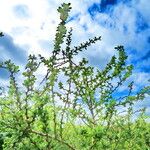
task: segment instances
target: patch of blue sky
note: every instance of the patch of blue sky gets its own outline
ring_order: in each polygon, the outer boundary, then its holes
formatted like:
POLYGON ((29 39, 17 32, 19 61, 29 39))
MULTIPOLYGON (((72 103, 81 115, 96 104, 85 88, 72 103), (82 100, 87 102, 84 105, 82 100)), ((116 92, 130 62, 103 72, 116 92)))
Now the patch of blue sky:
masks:
POLYGON ((113 9, 114 7, 112 6, 116 4, 116 1, 111 2, 109 1, 103 2, 105 1, 101 1, 101 3, 94 3, 87 9, 89 10, 87 10, 90 15, 92 19, 93 20, 98 22, 99 24, 100 25, 106 28, 114 29, 116 27, 115 20, 114 22, 115 18, 113 19, 114 16, 112 15, 113 13, 113 9), (101 14, 105 14, 105 17, 103 17, 100 19, 96 18, 98 17, 96 16, 101 14))
POLYGON ((9 75, 8 71, 4 70, 6 69, 0 68, 0 78, 3 79, 8 79, 9 75))
POLYGON ((148 59, 143 59, 139 60, 139 64, 138 65, 140 73, 141 72, 150 73, 150 56, 146 56, 147 58, 148 59))
POLYGON ((28 6, 24 5, 19 5, 15 6, 13 10, 14 10, 14 15, 15 13, 16 17, 22 18, 26 18, 30 17, 28 6))
POLYGON ((145 60, 150 59, 150 49, 141 59, 141 60, 145 60))
POLYGON ((88 8, 88 12, 93 20, 95 16, 97 13, 108 13, 108 12, 112 7, 113 6, 117 4, 117 0, 103 0, 99 3, 94 3, 88 8))
POLYGON ((50 51, 50 50, 53 45, 47 40, 38 40, 39 45, 43 48, 41 49, 44 49, 46 51, 50 51))
POLYGON ((150 73, 150 66, 149 68, 150 64, 150 53, 147 54, 142 57, 135 58, 131 60, 131 64, 135 65, 134 66, 134 70, 137 72, 141 72, 150 73))
POLYGON ((124 24, 123 24, 121 29, 120 29, 122 33, 127 35, 129 33, 129 29, 128 25, 124 24))
POLYGON ((132 2, 135 0, 117 0, 117 4, 121 3, 130 7, 131 5, 132 7, 132 2))
POLYGON ((146 22, 146 21, 140 13, 137 13, 137 17, 135 18, 137 18, 136 23, 136 33, 139 33, 145 30, 149 29, 149 27, 150 27, 148 22, 146 22))
POLYGON ((147 42, 150 43, 150 35, 147 39, 147 42))
MULTIPOLYGON (((25 64, 26 62, 27 57, 27 53, 23 50, 25 49, 23 49, 16 44, 14 42, 12 37, 4 33, 5 36, 1 37, 0 40, 0 50, 2 51, 0 51, 2 55, 0 55, 0 62, 3 62, 10 59, 16 64, 25 64)), ((9 75, 8 71, 5 71, 7 70, 1 68, 0 71, 0 78, 4 79, 8 79, 9 75)))
POLYGON ((97 13, 101 13, 101 8, 100 3, 93 3, 88 9, 88 13, 89 13, 92 19, 94 19, 94 18, 97 13))
POLYGON ((115 22, 113 22, 108 19, 109 20, 100 20, 98 21, 99 25, 100 25, 108 29, 115 29, 116 27, 116 26, 115 22))
POLYGON ((75 20, 79 19, 80 13, 78 13, 72 16, 70 16, 66 22, 67 23, 72 21, 75 20))
MULTIPOLYGON (((10 59, 14 61, 14 62, 18 62, 22 64, 26 61, 27 55, 27 54, 24 49, 23 49, 20 47, 15 43, 14 42, 12 37, 6 34, 4 35, 6 36, 1 37, 0 40, 0 45, 2 52, 2 53, 7 54, 7 59, 10 59)), ((3 58, 2 59, 0 55, 0 61, 4 59, 3 58)))
POLYGON ((128 49, 127 51, 128 51, 129 60, 129 64, 132 64, 134 66, 134 70, 137 72, 141 72, 150 73, 150 66, 149 68, 150 64, 150 51, 147 51, 146 55, 144 51, 145 56, 144 54, 143 57, 141 52, 137 52, 136 50, 129 49, 131 50, 128 49))
MULTIPOLYGON (((146 73, 150 73, 150 69, 149 66, 145 66, 142 68, 140 68, 140 71, 142 71, 146 73)), ((148 63, 150 64, 150 60, 148 63)))
POLYGON ((133 96, 138 94, 141 89, 143 89, 148 83, 148 78, 144 80, 147 80, 147 82, 144 82, 147 84, 141 84, 141 85, 135 81, 132 75, 121 85, 123 86, 120 86, 113 94, 112 92, 112 96, 115 100, 120 101, 126 100, 125 99, 130 93, 130 96, 133 96), (131 94, 130 91, 129 84, 130 86, 132 82, 133 84, 133 88, 132 86, 131 94))
POLYGON ((88 29, 88 28, 87 24, 83 24, 85 25, 82 25, 83 28, 86 32, 88 29))
POLYGON ((101 8, 101 12, 105 12, 107 9, 107 7, 112 6, 117 4, 117 0, 102 0, 100 4, 101 8))

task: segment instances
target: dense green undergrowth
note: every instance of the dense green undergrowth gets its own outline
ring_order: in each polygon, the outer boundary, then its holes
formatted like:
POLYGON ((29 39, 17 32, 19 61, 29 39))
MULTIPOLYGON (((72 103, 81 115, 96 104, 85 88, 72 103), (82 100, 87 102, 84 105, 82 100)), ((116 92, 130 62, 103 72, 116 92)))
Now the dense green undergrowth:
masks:
POLYGON ((134 82, 127 82, 127 80, 132 74, 133 65, 126 65, 127 56, 122 45, 114 48, 118 53, 118 55, 112 57, 103 70, 90 66, 86 58, 84 58, 78 62, 75 61, 75 56, 96 42, 101 40, 101 37, 95 37, 77 46, 72 47, 71 43, 72 29, 67 32, 66 23, 70 9, 71 9, 70 4, 62 4, 62 6, 57 9, 60 14, 60 23, 57 28, 54 44, 54 50, 48 59, 40 55, 39 56, 31 55, 28 58, 28 62, 25 67, 25 71, 21 74, 25 77, 21 86, 16 79, 16 74, 19 73, 19 66, 17 66, 10 60, 0 63, 0 68, 5 69, 10 73, 10 80, 9 88, 5 91, 0 98, 0 149, 7 150, 91 150, 150 150, 150 124, 145 120, 149 117, 145 115, 145 108, 138 110, 134 110, 134 104, 135 102, 144 100, 145 96, 150 94, 150 87, 146 86, 137 92, 133 91, 134 82), (46 68, 47 72, 39 82, 37 74, 41 66, 46 68), (127 90, 124 95, 121 96, 117 94, 119 88, 125 83, 127 86, 127 90), (140 114, 133 121, 133 117, 136 113, 140 114))

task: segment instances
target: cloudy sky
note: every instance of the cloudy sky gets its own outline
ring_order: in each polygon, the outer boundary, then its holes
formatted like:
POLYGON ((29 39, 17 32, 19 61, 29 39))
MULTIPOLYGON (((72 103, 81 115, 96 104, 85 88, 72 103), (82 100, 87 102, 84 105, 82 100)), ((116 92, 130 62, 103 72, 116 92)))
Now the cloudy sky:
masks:
MULTIPOLYGON (((102 37, 102 41, 97 43, 95 46, 91 46, 87 52, 83 53, 78 57, 84 56, 88 57, 90 64, 99 67, 103 67, 111 57, 111 56, 115 54, 114 47, 118 45, 124 45, 125 48, 128 55, 128 63, 134 64, 134 71, 132 77, 135 82, 135 87, 139 88, 148 83, 150 72, 150 17, 149 0, 0 0, 0 30, 6 35, 0 39, 0 61, 11 59, 17 64, 23 66, 26 62, 28 54, 41 54, 44 56, 48 56, 52 51, 56 28, 59 22, 59 15, 56 10, 64 2, 70 2, 72 5, 72 9, 67 24, 68 28, 73 26, 73 44, 77 45, 81 42, 88 40, 88 38, 101 35, 102 37)), ((4 85, 8 77, 7 72, 0 70, 0 84, 4 85)), ((141 106, 146 106, 150 107, 150 102, 146 102, 150 99, 147 98, 147 100, 141 104, 141 102, 137 107, 141 106)))

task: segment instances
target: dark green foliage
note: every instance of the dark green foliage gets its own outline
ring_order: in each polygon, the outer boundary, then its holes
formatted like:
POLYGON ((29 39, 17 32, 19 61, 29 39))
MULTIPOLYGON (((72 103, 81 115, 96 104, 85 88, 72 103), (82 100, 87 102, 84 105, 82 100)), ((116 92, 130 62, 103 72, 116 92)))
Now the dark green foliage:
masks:
POLYGON ((85 57, 78 63, 74 60, 74 56, 77 55, 92 44, 101 40, 101 37, 95 37, 77 46, 72 47, 71 44, 72 28, 68 32, 65 24, 71 9, 70 4, 63 4, 58 9, 61 21, 57 28, 54 44, 54 49, 52 55, 47 58, 40 56, 30 55, 24 71, 22 74, 24 78, 22 85, 22 91, 16 80, 16 75, 19 71, 19 67, 12 63, 11 60, 0 63, 0 68, 6 69, 10 74, 10 83, 8 91, 5 96, 0 97, 0 149, 9 150, 50 150, 48 149, 57 150, 93 150, 119 150, 129 149, 136 150, 140 149, 148 150, 150 147, 150 124, 146 122, 145 109, 137 110, 140 112, 140 116, 133 122, 131 117, 136 113, 133 108, 135 102, 144 99, 146 94, 150 94, 150 86, 146 86, 136 93, 133 93, 133 82, 128 83, 128 90, 125 95, 117 97, 118 90, 132 74, 133 66, 126 64, 127 57, 123 46, 114 47, 118 53, 118 56, 113 56, 103 70, 97 69, 88 65, 88 61, 85 57), (41 66, 46 66, 47 72, 39 84, 37 73, 41 66), (126 108, 124 114, 119 112, 117 108, 126 108), (62 44, 66 44, 66 48, 62 48, 62 44))
POLYGON ((2 32, 0 32, 0 37, 4 36, 2 32))

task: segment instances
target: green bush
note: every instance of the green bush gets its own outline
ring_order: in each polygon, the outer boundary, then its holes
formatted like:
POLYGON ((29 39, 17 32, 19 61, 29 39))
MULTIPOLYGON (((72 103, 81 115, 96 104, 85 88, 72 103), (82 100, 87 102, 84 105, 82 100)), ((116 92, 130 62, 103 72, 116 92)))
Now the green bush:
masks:
POLYGON ((136 93, 132 93, 133 86, 133 82, 129 82, 128 89, 125 96, 117 97, 117 91, 122 84, 129 78, 132 73, 133 66, 126 64, 127 57, 123 46, 114 47, 118 53, 118 56, 113 56, 103 70, 98 69, 88 65, 88 61, 84 57, 78 64, 74 59, 74 57, 94 43, 101 40, 101 37, 95 37, 77 46, 71 47, 72 37, 72 28, 68 32, 65 24, 71 9, 70 4, 63 4, 58 9, 61 21, 57 28, 54 44, 54 50, 48 59, 40 55, 39 56, 31 55, 28 58, 28 62, 25 67, 25 71, 22 73, 24 80, 21 89, 16 80, 16 75, 19 71, 19 66, 17 66, 10 60, 0 63, 0 68, 6 69, 10 74, 10 83, 9 88, 5 96, 0 97, 0 149, 9 150, 64 150, 126 150, 124 149, 131 150, 150 150, 150 124, 146 121, 144 109, 139 110, 140 114, 133 122, 131 117, 136 113, 133 108, 135 102, 144 99, 146 94, 149 94, 150 90, 148 85, 136 93), (47 71, 40 83, 37 79, 37 74, 38 70, 43 64, 47 69, 47 71), (117 109, 126 107, 126 110, 124 114, 120 114, 117 109), (115 80, 117 84, 113 84, 115 80))

